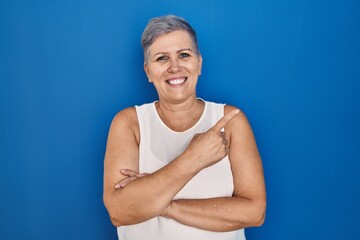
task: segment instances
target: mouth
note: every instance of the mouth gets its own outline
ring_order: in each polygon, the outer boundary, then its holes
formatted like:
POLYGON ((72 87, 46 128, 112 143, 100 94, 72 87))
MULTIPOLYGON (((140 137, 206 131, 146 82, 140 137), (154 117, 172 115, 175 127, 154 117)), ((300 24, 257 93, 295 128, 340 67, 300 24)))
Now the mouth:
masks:
POLYGON ((167 80, 166 79, 166 83, 167 83, 172 86, 180 86, 184 84, 186 82, 187 78, 188 77, 182 77, 178 78, 175 78, 167 80))

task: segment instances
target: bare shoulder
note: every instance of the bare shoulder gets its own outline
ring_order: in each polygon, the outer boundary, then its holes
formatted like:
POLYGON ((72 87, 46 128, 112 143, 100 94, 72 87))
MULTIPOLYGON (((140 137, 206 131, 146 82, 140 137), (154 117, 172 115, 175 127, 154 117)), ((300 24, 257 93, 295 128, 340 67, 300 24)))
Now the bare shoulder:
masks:
MULTIPOLYGON (((239 151, 243 148, 250 148, 254 149, 254 152, 257 152, 257 150, 255 138, 250 124, 245 114, 241 109, 239 113, 239 114, 235 117, 226 125, 225 130, 226 135, 229 137, 230 142, 233 146, 236 145, 236 148, 232 149, 231 152, 239 150, 239 151)), ((230 112, 235 109, 240 109, 230 105, 226 105, 224 109, 224 114, 226 114, 230 112)))
POLYGON ((224 115, 225 115, 236 109, 239 109, 240 111, 238 115, 233 119, 230 121, 227 127, 228 127, 228 130, 233 130, 234 128, 245 127, 249 127, 249 124, 246 116, 244 112, 240 109, 234 106, 230 105, 225 105, 224 110, 224 115))
POLYGON ((139 125, 136 111, 135 107, 129 107, 118 112, 114 117, 111 124, 111 127, 110 131, 115 131, 120 130, 123 132, 125 131, 129 133, 132 132, 138 143, 139 141, 139 125))
POLYGON ((118 112, 115 116, 113 120, 112 124, 126 124, 128 127, 134 125, 134 124, 136 125, 138 121, 137 118, 136 111, 135 107, 129 107, 118 112))

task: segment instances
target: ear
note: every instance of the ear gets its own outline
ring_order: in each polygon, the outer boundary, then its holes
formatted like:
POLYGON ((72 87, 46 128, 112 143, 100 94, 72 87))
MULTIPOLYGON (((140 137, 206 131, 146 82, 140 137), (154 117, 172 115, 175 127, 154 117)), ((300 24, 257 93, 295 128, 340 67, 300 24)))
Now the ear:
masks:
POLYGON ((144 70, 147 76, 149 82, 151 83, 152 81, 149 76, 149 68, 147 63, 145 61, 144 66, 144 70))
POLYGON ((202 61, 202 56, 199 52, 198 60, 199 58, 199 77, 201 75, 202 65, 203 59, 202 61))

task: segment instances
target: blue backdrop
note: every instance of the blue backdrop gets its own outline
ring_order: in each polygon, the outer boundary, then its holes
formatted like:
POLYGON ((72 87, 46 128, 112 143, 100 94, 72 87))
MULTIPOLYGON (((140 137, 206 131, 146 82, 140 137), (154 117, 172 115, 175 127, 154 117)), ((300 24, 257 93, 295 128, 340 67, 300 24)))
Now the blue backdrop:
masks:
POLYGON ((157 96, 142 69, 143 63, 140 36, 149 18, 170 13, 182 16, 190 21, 198 33, 200 49, 204 57, 203 73, 198 84, 198 95, 207 100, 230 103, 244 110, 252 124, 263 160, 268 194, 267 220, 262 227, 247 229, 248 240, 257 239, 360 239, 360 96, 360 2, 355 0, 331 0, 299 1, 277 0, 209 1, 193 0, 185 1, 79 0, 10 0, 0 2, 0 239, 84 239, 91 240, 116 239, 116 231, 110 222, 102 201, 103 158, 109 125, 116 112, 126 107, 155 100, 157 96))

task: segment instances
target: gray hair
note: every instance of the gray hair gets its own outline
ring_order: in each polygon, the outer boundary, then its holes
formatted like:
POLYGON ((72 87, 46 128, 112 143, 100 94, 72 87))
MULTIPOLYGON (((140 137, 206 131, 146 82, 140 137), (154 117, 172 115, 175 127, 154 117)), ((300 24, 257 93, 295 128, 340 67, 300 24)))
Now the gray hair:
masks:
POLYGON ((199 53, 197 38, 195 30, 191 26, 186 20, 177 16, 173 15, 167 15, 150 19, 147 26, 145 28, 141 37, 141 42, 144 53, 144 59, 147 63, 148 55, 148 49, 153 42, 159 37, 165 34, 178 30, 184 30, 189 34, 192 41, 195 53, 198 55, 199 53))

